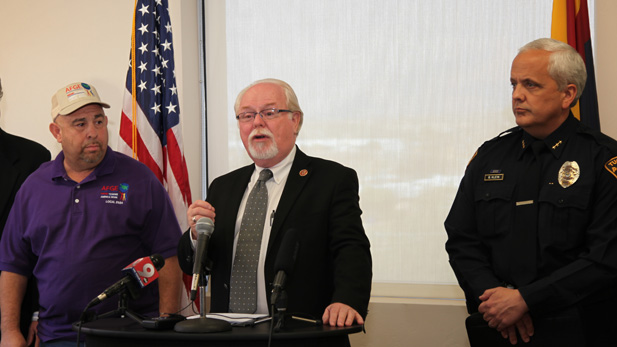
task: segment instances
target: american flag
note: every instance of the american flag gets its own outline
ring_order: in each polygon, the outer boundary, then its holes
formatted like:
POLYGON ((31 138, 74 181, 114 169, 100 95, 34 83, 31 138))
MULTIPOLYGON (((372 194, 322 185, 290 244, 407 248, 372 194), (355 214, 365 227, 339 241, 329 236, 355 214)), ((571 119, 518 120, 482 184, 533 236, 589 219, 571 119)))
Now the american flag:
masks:
POLYGON ((167 0, 138 0, 135 6, 130 61, 127 76, 120 126, 119 151, 141 161, 151 169, 167 190, 173 205, 182 230, 187 230, 188 224, 186 213, 188 206, 192 201, 186 163, 183 152, 182 131, 180 123, 180 113, 174 67, 174 48, 172 42, 172 31, 167 0))

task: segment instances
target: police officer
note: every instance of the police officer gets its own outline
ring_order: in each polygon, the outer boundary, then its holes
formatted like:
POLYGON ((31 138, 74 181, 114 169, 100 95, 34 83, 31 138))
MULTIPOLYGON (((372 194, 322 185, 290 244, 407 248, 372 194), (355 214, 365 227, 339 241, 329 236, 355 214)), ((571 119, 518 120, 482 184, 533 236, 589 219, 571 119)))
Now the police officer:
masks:
POLYGON ((617 339, 611 330, 616 327, 617 287, 617 141, 580 123, 570 111, 580 97, 587 77, 583 60, 570 45, 551 39, 538 39, 523 46, 513 61, 511 70, 512 108, 518 126, 483 144, 468 165, 445 225, 448 236, 446 247, 451 265, 466 296, 468 310, 471 315, 467 320, 468 333, 472 346, 479 345, 477 336, 487 339, 515 344, 522 340, 530 345, 616 346, 617 339))

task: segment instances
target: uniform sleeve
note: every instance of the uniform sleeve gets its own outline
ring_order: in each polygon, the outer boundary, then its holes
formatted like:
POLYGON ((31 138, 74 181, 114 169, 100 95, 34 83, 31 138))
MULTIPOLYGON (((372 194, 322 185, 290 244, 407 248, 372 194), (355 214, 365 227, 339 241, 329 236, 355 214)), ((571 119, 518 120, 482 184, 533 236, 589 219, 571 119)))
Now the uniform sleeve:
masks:
POLYGON ((486 289, 498 287, 503 284, 494 274, 492 268, 490 250, 483 242, 478 232, 473 190, 473 178, 478 159, 473 159, 469 165, 461 182, 451 209, 444 224, 448 237, 446 244, 446 250, 449 256, 449 262, 467 299, 467 308, 470 313, 475 312, 480 302, 478 298, 486 289))

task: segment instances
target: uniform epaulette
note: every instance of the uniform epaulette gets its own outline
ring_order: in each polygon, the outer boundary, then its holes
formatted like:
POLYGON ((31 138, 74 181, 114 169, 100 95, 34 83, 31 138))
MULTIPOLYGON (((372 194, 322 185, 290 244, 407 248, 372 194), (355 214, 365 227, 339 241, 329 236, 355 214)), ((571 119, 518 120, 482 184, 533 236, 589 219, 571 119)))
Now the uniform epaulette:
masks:
POLYGON ((469 165, 477 155, 479 151, 483 149, 486 146, 491 144, 496 141, 509 135, 517 133, 523 130, 518 126, 511 128, 500 133, 500 134, 493 138, 484 142, 476 151, 472 157, 469 161, 467 165, 469 166, 469 165))
POLYGON ((503 137, 510 134, 517 132, 522 131, 522 128, 518 126, 511 128, 505 131, 504 131, 497 136, 497 138, 503 137))
POLYGON ((611 153, 617 155, 617 141, 609 136, 597 130, 590 128, 586 126, 581 126, 579 131, 584 134, 593 137, 596 142, 597 143, 602 146, 608 148, 611 153))

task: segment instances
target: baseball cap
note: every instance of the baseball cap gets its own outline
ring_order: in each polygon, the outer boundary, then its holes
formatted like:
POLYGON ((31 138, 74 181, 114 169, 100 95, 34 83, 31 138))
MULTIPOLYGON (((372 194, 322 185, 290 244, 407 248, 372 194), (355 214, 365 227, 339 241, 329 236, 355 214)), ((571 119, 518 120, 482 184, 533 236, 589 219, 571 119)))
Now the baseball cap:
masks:
POLYGON ((80 82, 76 82, 67 85, 56 92, 52 97, 52 107, 51 112, 52 120, 55 120, 58 115, 67 115, 86 105, 94 103, 98 104, 105 108, 111 108, 108 104, 101 101, 98 93, 94 87, 86 83, 80 82))

